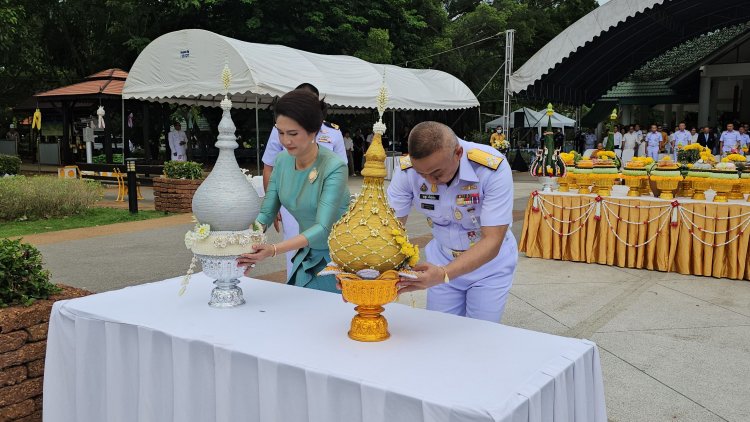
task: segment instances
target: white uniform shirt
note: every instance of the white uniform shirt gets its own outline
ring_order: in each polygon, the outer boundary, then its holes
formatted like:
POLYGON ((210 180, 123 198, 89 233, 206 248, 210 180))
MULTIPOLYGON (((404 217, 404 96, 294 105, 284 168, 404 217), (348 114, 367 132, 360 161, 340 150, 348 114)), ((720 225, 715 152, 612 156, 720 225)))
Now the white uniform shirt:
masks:
POLYGON ((171 160, 180 161, 184 161, 187 159, 186 154, 186 150, 185 146, 187 142, 187 138, 185 132, 181 130, 172 130, 168 135, 168 140, 171 153, 171 160), (181 145, 182 141, 185 143, 181 145))
POLYGON ((674 133, 673 138, 675 143, 675 147, 682 146, 683 148, 688 145, 692 142, 692 136, 690 132, 686 130, 682 130, 674 133))
POLYGON ((646 137, 647 146, 650 148, 659 148, 661 142, 662 142, 663 138, 661 133, 657 132, 649 132, 646 137))
MULTIPOLYGON (((334 152, 346 163, 348 163, 343 137, 340 130, 331 128, 324 123, 316 136, 316 140, 319 145, 325 147, 334 152)), ((266 165, 273 166, 277 155, 284 150, 279 138, 278 131, 274 126, 270 135, 261 161, 266 165)))
POLYGON ((720 141, 723 142, 723 152, 730 152, 732 149, 739 148, 741 142, 739 132, 734 130, 732 131, 725 131, 721 134, 720 141))
POLYGON ((617 147, 621 147, 623 135, 619 132, 615 132, 613 136, 614 140, 614 146, 617 147))
POLYGON ((348 151, 353 151, 353 142, 352 138, 348 137, 346 137, 342 138, 344 139, 345 150, 348 151))

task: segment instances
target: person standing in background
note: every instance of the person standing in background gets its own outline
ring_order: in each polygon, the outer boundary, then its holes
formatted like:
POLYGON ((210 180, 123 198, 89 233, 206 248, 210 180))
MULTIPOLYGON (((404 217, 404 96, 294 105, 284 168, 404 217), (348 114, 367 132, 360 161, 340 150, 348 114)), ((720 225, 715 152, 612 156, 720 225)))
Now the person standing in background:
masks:
POLYGON ((350 132, 347 130, 343 132, 343 136, 344 144, 347 156, 348 162, 349 176, 356 176, 356 172, 354 168, 353 152, 354 146, 353 140, 350 136, 350 132))
POLYGON ((179 122, 175 122, 173 126, 174 126, 174 130, 169 133, 168 137, 168 141, 171 153, 170 160, 177 161, 187 161, 186 150, 187 138, 185 133, 181 129, 181 125, 179 122))

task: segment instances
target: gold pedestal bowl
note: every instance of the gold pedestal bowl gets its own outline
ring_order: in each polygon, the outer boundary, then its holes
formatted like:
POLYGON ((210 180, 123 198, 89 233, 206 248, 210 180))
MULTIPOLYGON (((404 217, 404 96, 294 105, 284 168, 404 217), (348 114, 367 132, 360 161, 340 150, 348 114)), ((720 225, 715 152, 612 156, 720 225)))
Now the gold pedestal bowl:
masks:
POLYGON ((570 185, 573 184, 573 178, 568 173, 568 175, 558 178, 558 192, 569 192, 570 188, 570 185))
POLYGON ((578 186, 578 194, 587 194, 591 193, 589 186, 591 186, 592 178, 591 174, 575 173, 575 179, 578 186))
POLYGON ((624 183, 629 189, 627 196, 632 197, 638 197, 642 195, 641 191, 642 181, 643 177, 633 176, 624 176, 624 183))
POLYGON ((674 192, 678 187, 681 179, 675 178, 663 177, 659 177, 655 182, 657 187, 661 192, 659 198, 669 200, 674 198, 674 192))
POLYGON ((591 178, 593 178, 593 183, 596 188, 596 192, 599 196, 603 197, 607 197, 611 196, 611 190, 614 184, 614 179, 616 178, 611 175, 607 174, 595 175, 591 178))
POLYGON ((357 305, 355 310, 358 314, 353 317, 348 335, 353 340, 365 342, 376 342, 385 340, 390 337, 387 320, 381 314, 384 310, 383 305, 394 301, 398 295, 396 284, 400 278, 396 271, 387 271, 378 278, 374 280, 356 279, 344 276, 336 276, 342 287, 342 293, 344 300, 357 305))
POLYGON ((691 199, 698 200, 706 200, 705 191, 711 189, 711 180, 708 178, 690 178, 689 181, 691 182, 694 192, 691 199))

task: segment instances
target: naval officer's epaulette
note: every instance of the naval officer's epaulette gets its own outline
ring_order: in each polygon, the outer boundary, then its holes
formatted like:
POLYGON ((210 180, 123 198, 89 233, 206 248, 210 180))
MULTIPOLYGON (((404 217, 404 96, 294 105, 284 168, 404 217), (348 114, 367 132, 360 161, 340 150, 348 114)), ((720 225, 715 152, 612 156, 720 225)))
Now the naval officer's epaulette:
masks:
POLYGON ((401 170, 406 170, 412 167, 412 165, 411 160, 409 155, 405 155, 407 156, 402 156, 400 159, 400 164, 401 170))
POLYGON ((323 123, 325 125, 333 129, 338 130, 339 130, 339 126, 337 124, 329 122, 324 120, 323 123))
POLYGON ((484 151, 480 149, 475 148, 468 151, 467 157, 469 160, 489 168, 493 170, 497 170, 499 166, 502 162, 503 158, 494 155, 488 152, 484 151))

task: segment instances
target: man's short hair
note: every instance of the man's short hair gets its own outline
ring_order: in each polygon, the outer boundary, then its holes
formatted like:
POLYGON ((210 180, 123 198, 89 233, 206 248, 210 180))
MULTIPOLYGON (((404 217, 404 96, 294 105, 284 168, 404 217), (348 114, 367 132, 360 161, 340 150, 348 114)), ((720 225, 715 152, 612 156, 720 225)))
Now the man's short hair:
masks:
POLYGON ((411 158, 416 159, 422 159, 444 148, 455 148, 458 144, 457 137, 451 128, 441 123, 432 121, 418 123, 411 131, 408 138, 408 148, 411 158))

